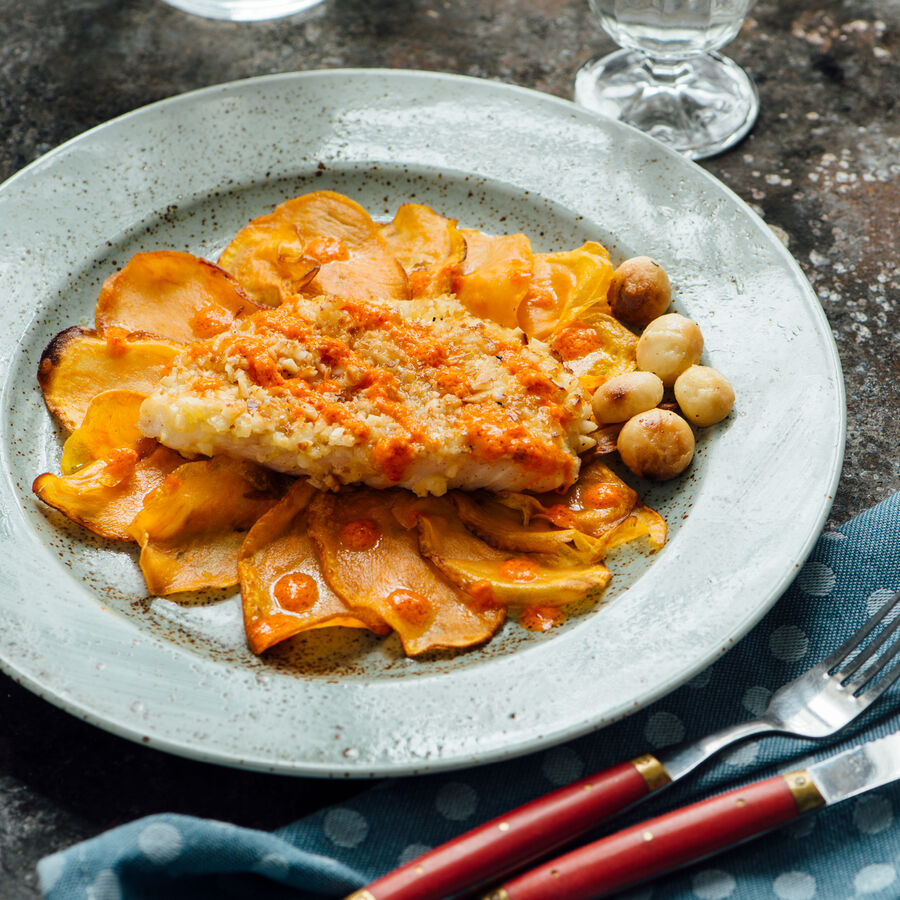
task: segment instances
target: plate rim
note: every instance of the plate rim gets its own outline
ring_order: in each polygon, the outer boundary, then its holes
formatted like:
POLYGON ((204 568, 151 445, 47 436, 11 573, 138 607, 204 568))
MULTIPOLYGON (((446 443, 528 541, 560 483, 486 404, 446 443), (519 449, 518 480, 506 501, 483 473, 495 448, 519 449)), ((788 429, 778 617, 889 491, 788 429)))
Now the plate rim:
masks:
MULTIPOLYGON (((189 758, 262 771, 313 777, 375 777, 443 771, 510 758, 561 743, 603 727, 631 713, 632 708, 606 719, 574 721, 569 728, 470 757, 396 763, 335 766, 333 762, 274 763, 260 759, 236 759, 234 753, 206 748, 156 735, 148 737, 141 729, 93 712, 88 699, 80 701, 64 695, 47 682, 19 668, 0 651, 0 669, 39 696, 77 716, 121 737, 189 758)), ((0 187, 0 200, 22 180, 53 164, 73 146, 98 133, 165 107, 201 101, 237 90, 250 90, 262 83, 292 82, 312 78, 425 78, 431 81, 465 83, 520 95, 531 101, 553 104, 568 113, 601 121, 605 128, 639 135, 633 128, 589 113, 567 100, 526 87, 462 75, 410 69, 354 68, 350 69, 320 69, 255 76, 203 87, 166 97, 102 122, 71 138, 11 175, 0 187)), ((692 169, 739 209, 766 236, 769 249, 778 251, 781 263, 791 269, 804 291, 824 345, 829 348, 836 392, 833 398, 837 419, 838 442, 831 457, 826 487, 796 556, 801 563, 809 554, 828 516, 841 473, 846 435, 846 411, 845 388, 837 347, 823 311, 799 264, 763 221, 733 190, 705 170, 642 134, 639 138, 654 144, 654 151, 692 169)), ((697 656, 683 671, 677 682, 646 688, 635 702, 634 710, 645 708, 709 666, 729 648, 722 647, 697 656)), ((769 590, 769 597, 746 616, 732 635, 732 644, 741 638, 769 611, 797 572, 787 569, 769 590)), ((11 490, 9 469, 4 470, 4 486, 11 490)))

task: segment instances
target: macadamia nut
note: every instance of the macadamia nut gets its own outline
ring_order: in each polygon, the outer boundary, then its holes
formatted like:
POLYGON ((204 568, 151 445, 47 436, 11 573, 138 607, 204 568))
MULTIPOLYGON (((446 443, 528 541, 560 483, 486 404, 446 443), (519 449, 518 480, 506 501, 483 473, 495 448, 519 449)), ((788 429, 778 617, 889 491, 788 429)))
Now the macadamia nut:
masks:
POLYGON ((596 390, 593 396, 593 410, 599 424, 606 424, 624 422, 637 414, 656 407, 662 399, 664 391, 663 382, 652 372, 631 372, 610 378, 596 390))
POLYGON ((724 419, 730 412, 734 404, 735 394, 729 381, 716 369, 704 366, 693 365, 679 375, 674 386, 675 397, 682 412, 689 421, 700 426, 712 425, 724 419))
POLYGON ((631 258, 623 262, 615 271, 608 291, 607 298, 613 315, 620 320, 640 326, 645 326, 665 312, 671 301, 671 286, 665 270, 654 260, 645 256, 631 258))
POLYGON ((627 467, 638 476, 653 480, 667 480, 681 473, 689 464, 693 456, 695 443, 693 433, 687 422, 675 413, 660 409, 653 409, 637 415, 627 421, 620 432, 617 442, 617 449, 621 458, 627 467))
POLYGON ((646 327, 637 344, 636 351, 638 369, 655 373, 662 381, 665 386, 672 386, 679 375, 692 365, 698 363, 703 349, 703 338, 699 326, 694 322, 676 313, 661 316, 653 321, 646 327))

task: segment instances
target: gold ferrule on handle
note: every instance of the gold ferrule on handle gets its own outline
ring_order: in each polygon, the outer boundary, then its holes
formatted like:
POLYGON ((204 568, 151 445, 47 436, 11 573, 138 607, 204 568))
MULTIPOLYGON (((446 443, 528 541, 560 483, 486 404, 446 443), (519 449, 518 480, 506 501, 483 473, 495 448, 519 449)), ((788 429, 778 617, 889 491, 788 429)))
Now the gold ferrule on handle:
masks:
POLYGON ((650 754, 646 754, 631 760, 631 761, 645 782, 650 793, 657 790, 671 782, 671 777, 659 760, 650 754))
POLYGON ((801 770, 789 773, 783 776, 794 799, 800 814, 824 806, 826 802, 806 770, 801 770))
POLYGON ((366 889, 361 889, 347 896, 344 900, 377 900, 372 893, 366 889))
POLYGON ((498 888, 483 896, 480 900, 510 900, 508 893, 504 888, 498 888))

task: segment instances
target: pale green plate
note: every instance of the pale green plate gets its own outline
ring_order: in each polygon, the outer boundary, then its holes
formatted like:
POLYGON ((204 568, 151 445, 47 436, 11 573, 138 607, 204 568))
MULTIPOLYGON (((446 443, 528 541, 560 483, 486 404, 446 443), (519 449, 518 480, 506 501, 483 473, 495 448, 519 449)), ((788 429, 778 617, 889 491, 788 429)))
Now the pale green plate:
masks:
POLYGON ((843 387, 836 350, 819 304, 796 264, 771 232, 740 200, 705 172, 637 132, 536 92, 475 79, 401 71, 331 71, 280 75, 214 87, 152 105, 90 131, 30 165, 0 188, 0 358, 3 362, 0 504, 0 657, 4 671, 50 701, 116 734, 185 756, 253 769, 317 776, 402 774, 470 765, 531 751, 587 732, 635 711, 687 680, 723 653, 761 617, 793 577, 823 525, 839 474, 844 436, 843 387), (672 526, 669 546, 654 557, 632 552, 609 560, 615 575, 604 605, 574 614, 562 628, 540 636, 511 623, 482 649, 415 660, 403 658, 397 641, 351 632, 312 632, 259 660, 245 648, 237 595, 147 598, 132 549, 93 538, 35 500, 29 488, 35 475, 57 468, 61 442, 34 380, 41 350, 55 333, 73 323, 90 324, 101 281, 137 251, 176 247, 213 258, 243 224, 288 197, 319 187, 339 190, 362 202, 376 218, 389 218, 401 202, 415 199, 487 232, 526 231, 538 250, 573 248, 589 238, 604 242, 617 260, 638 252, 658 257, 671 275, 678 309, 701 323, 706 339, 705 361, 723 370, 737 389, 737 410, 724 424, 702 432, 691 473, 661 489, 640 488, 672 526))

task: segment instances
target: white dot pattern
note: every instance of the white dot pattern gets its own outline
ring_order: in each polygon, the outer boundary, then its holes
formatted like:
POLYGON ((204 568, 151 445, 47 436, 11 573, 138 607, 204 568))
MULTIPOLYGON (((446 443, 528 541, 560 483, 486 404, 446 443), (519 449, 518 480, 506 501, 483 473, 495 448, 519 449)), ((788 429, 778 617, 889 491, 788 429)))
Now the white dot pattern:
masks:
POLYGON ((478 806, 478 797, 476 791, 468 784, 455 782, 446 784, 439 789, 435 802, 438 812, 445 818, 451 821, 462 821, 472 816, 478 806))
POLYGON ((693 689, 702 689, 708 686, 712 678, 713 672, 713 668, 709 667, 687 682, 687 686, 693 689))
POLYGON ((853 823, 861 833, 872 835, 885 831, 892 825, 894 818, 892 805, 889 799, 879 794, 869 794, 858 799, 853 810, 853 823))
POLYGON ((742 700, 742 706, 755 716, 759 716, 763 714, 772 695, 772 691, 763 686, 754 686, 747 689, 744 694, 742 700))
POLYGON ((894 883, 897 878, 896 869, 891 864, 877 863, 866 866, 859 871, 854 879, 854 887, 857 893, 861 895, 872 894, 880 892, 894 883))
POLYGON ((645 736, 652 746, 659 748, 680 742, 685 738, 685 727, 677 716, 668 712, 657 712, 650 716, 644 730, 645 736))
POLYGON ((274 853, 264 855, 254 867, 255 871, 259 873, 274 879, 282 879, 286 877, 290 869, 290 863, 283 857, 274 853))
POLYGON ((403 866, 426 853, 433 848, 423 844, 414 843, 409 845, 402 850, 397 861, 397 866, 403 866))
POLYGON ((786 625, 775 630, 770 637, 769 644, 770 651, 775 658, 784 661, 798 661, 806 655, 808 648, 808 638, 804 631, 795 625, 786 625))
POLYGON ((816 882, 814 877, 808 873, 799 871, 791 871, 780 875, 774 880, 773 891, 780 900, 812 900, 816 892, 816 882))
POLYGON ((818 561, 810 561, 803 568, 797 578, 797 586, 808 595, 816 597, 823 597, 828 596, 833 592, 836 581, 835 572, 828 566, 818 561))
POLYGON ((91 885, 87 888, 86 895, 87 900, 121 900, 122 896, 120 884, 116 873, 110 869, 104 869, 99 872, 91 885))
POLYGON ((368 835, 369 825, 366 819, 356 811, 344 808, 338 808, 327 811, 323 821, 323 828, 326 835, 333 843, 341 847, 350 848, 356 847, 364 841, 368 835))
POLYGON ((43 859, 38 863, 37 868, 41 892, 46 894, 54 888, 62 875, 66 866, 65 859, 62 853, 57 853, 43 859))
POLYGON ((542 773, 554 785, 565 785, 577 780, 584 772, 584 763, 580 756, 573 750, 567 747, 553 748, 543 756, 541 767, 542 773))
POLYGON ((152 823, 142 830, 138 838, 138 845, 144 856, 152 862, 162 866, 176 859, 181 853, 183 842, 180 832, 172 825, 165 823, 152 823))
POLYGON ((755 742, 750 742, 739 746, 722 758, 728 766, 741 767, 748 766, 755 762, 757 758, 759 750, 759 745, 755 742))
MULTIPOLYGON (((868 597, 866 601, 867 611, 869 615, 873 615, 893 596, 894 591, 888 588, 879 588, 872 592, 868 597)), ((891 621, 894 616, 892 613, 885 621, 891 621)))
POLYGON ((732 895, 736 888, 736 881, 729 873, 716 869, 708 869, 698 873, 693 879, 692 886, 695 896, 701 900, 724 900, 732 895))

